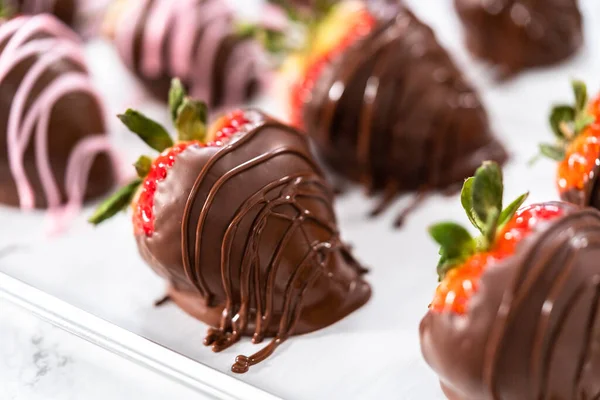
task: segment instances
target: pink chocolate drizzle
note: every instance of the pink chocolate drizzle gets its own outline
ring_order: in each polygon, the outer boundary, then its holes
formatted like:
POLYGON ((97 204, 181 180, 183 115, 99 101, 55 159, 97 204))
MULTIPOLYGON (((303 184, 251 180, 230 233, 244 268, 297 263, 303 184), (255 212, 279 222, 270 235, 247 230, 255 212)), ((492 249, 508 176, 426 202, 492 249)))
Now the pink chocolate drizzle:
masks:
POLYGON ((12 102, 7 128, 8 157, 11 171, 18 192, 21 208, 28 210, 34 207, 34 192, 25 171, 24 160, 25 153, 32 140, 35 147, 36 164, 53 224, 52 230, 60 229, 68 217, 72 217, 81 207, 85 194, 88 174, 96 155, 105 152, 111 155, 111 146, 107 137, 100 132, 81 140, 72 151, 68 160, 65 181, 65 189, 68 199, 66 206, 61 203, 61 195, 49 161, 48 146, 48 129, 53 106, 64 96, 74 92, 84 92, 96 100, 98 106, 102 108, 102 102, 86 73, 73 71, 62 75, 40 93, 27 110, 26 104, 32 90, 37 81, 57 60, 66 59, 85 69, 85 62, 79 39, 71 30, 50 15, 38 15, 31 17, 18 17, 0 25, 0 43, 7 43, 0 55, 0 86, 14 68, 22 61, 35 55, 39 55, 23 79, 12 102))
POLYGON ((147 79, 159 79, 164 76, 179 77, 189 88, 190 96, 210 102, 216 78, 214 72, 223 68, 229 71, 224 86, 222 104, 227 105, 238 104, 244 101, 247 82, 256 79, 262 83, 261 77, 255 77, 256 71, 257 56, 262 51, 256 42, 249 40, 238 42, 224 65, 215 65, 219 51, 225 40, 234 33, 233 12, 224 0, 141 0, 128 2, 116 23, 115 40, 117 49, 127 66, 147 79), (139 29, 142 29, 140 59, 136 60, 136 44, 139 39, 139 29))

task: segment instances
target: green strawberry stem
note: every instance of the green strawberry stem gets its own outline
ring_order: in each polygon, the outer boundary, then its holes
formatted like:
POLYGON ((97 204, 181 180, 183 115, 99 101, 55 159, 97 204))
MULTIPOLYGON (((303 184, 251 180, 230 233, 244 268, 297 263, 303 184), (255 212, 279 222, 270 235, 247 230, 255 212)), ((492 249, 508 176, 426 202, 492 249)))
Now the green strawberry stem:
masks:
POLYGON ((196 140, 204 142, 206 138, 208 113, 207 105, 203 102, 193 100, 185 96, 176 113, 176 117, 174 121, 175 127, 177 128, 179 141, 189 141, 196 140))
POLYGON ((146 177, 150 171, 151 166, 153 159, 147 156, 140 156, 137 161, 133 164, 136 170, 138 177, 142 179, 146 177))
MULTIPOLYGON (((547 158, 560 162, 565 158, 567 148, 572 141, 576 139, 579 134, 585 130, 585 128, 595 121, 595 117, 591 115, 587 112, 588 97, 587 88, 584 82, 577 80, 573 80, 572 87, 575 101, 573 105, 563 104, 556 105, 552 108, 549 120, 552 131, 555 137, 555 143, 551 144, 543 143, 539 145, 539 154, 547 158)), ((537 157, 530 162, 535 162, 537 157)))
POLYGON ((298 36, 302 37, 300 44, 295 44, 288 41, 284 43, 278 36, 272 39, 274 43, 266 43, 265 47, 268 51, 270 45, 279 51, 275 54, 281 57, 287 55, 292 52, 299 52, 310 53, 317 36, 317 31, 320 25, 341 1, 342 0, 313 0, 304 7, 297 4, 290 0, 268 0, 268 2, 281 8, 287 14, 288 18, 291 22, 291 31, 297 31, 297 35, 282 33, 283 37, 298 36))
POLYGON ((447 272, 458 266, 475 253, 489 251, 494 245, 497 234, 511 219, 527 198, 528 193, 524 193, 504 208, 502 203, 503 193, 503 182, 502 171, 497 163, 490 161, 485 161, 477 170, 473 177, 466 179, 461 192, 461 203, 471 224, 479 230, 480 236, 475 238, 462 226, 453 222, 444 222, 433 225, 429 229, 429 233, 440 246, 440 258, 437 269, 439 278, 441 281, 447 272))
POLYGON ((195 100, 189 97, 179 78, 174 78, 171 83, 171 88, 169 94, 169 107, 173 123, 178 131, 178 141, 191 141, 195 140, 205 142, 208 128, 208 108, 205 102, 195 100))
MULTIPOLYGON (((208 111, 206 104, 189 98, 180 80, 173 78, 169 95, 169 107, 171 118, 178 131, 178 141, 191 141, 196 140, 204 142, 206 138, 208 111)), ((150 171, 153 159, 147 156, 141 156, 134 164, 138 178, 119 190, 99 206, 89 220, 92 224, 97 225, 124 210, 130 205, 138 189, 150 171)), ((119 119, 135 134, 153 149, 161 153, 174 145, 174 141, 163 126, 135 110, 129 109, 123 114, 118 115, 119 119)))
POLYGON ((271 4, 280 7, 287 15, 290 20, 302 24, 307 25, 313 22, 322 20, 341 0, 310 0, 306 3, 311 3, 303 7, 302 5, 294 4, 294 0, 267 0, 271 4))
MULTIPOLYGON (((187 96, 186 92, 180 80, 176 78, 172 80, 171 87, 169 94, 169 107, 171 118, 178 132, 178 141, 205 140, 207 131, 208 110, 207 105, 203 102, 194 100, 187 96)), ((154 150, 161 152, 173 146, 174 142, 170 135, 164 127, 136 110, 128 109, 125 113, 117 116, 127 127, 130 131, 134 133, 154 150)))
POLYGON ((171 82, 170 90, 168 96, 168 103, 171 116, 171 120, 174 121, 177 119, 179 113, 179 109, 183 102, 186 96, 186 91, 180 79, 174 78, 171 82))
POLYGON ((123 114, 118 115, 118 118, 126 125, 129 130, 135 134, 154 150, 161 152, 168 148, 172 147, 174 143, 171 137, 167 131, 163 126, 147 117, 141 113, 131 109, 129 109, 123 114))
POLYGON ((97 225, 112 217, 118 213, 127 209, 127 208, 131 203, 137 190, 142 183, 142 179, 138 178, 133 181, 119 190, 112 196, 102 203, 94 213, 88 220, 92 225, 97 225))
POLYGON ((242 38, 252 38, 262 45, 263 48, 271 55, 278 58, 283 58, 283 56, 295 50, 295 48, 289 40, 286 32, 282 30, 272 29, 268 27, 246 22, 241 22, 236 25, 237 34, 242 38))

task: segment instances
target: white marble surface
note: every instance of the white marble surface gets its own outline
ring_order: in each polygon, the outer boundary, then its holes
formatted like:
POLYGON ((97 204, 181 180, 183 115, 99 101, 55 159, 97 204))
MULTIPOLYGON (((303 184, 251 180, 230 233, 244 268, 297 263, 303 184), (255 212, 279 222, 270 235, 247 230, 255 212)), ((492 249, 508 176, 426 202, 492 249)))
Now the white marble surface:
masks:
MULTIPOLYGON (((420 355, 417 327, 436 284, 435 269, 437 249, 427 236, 425 227, 435 221, 462 214, 458 198, 432 197, 412 215, 402 230, 391 230, 391 220, 395 212, 410 200, 404 197, 386 214, 369 222, 364 218, 374 201, 366 198, 357 190, 339 199, 336 205, 344 238, 354 244, 357 256, 373 269, 368 277, 374 288, 374 296, 367 305, 341 322, 319 332, 288 340, 272 357, 243 376, 231 376, 282 397, 293 399, 378 399, 433 400, 442 398, 435 375, 427 368, 420 355)), ((17 251, 0 260, 0 269, 78 307, 226 374, 235 355, 257 351, 247 340, 222 354, 214 354, 200 344, 206 327, 170 305, 157 309, 151 303, 162 294, 163 284, 144 264, 137 254, 128 218, 124 215, 95 230, 86 225, 84 215, 77 220, 67 235, 50 240, 42 234, 43 216, 36 213, 26 215, 0 207, 0 243, 18 245, 17 251)), ((536 143, 551 138, 545 117, 552 102, 570 100, 569 80, 574 77, 586 80, 592 91, 600 90, 600 0, 581 0, 586 19, 585 30, 586 47, 570 60, 556 67, 528 72, 507 83, 499 84, 493 80, 485 66, 470 59, 463 47, 458 23, 449 0, 407 0, 417 14, 434 28, 439 38, 481 90, 494 130, 510 150, 512 157, 505 171, 508 198, 527 189, 532 191, 531 202, 557 198, 553 184, 554 166, 549 162, 541 162, 532 168, 527 167, 527 161, 536 150, 536 143)), ((148 398, 161 392, 152 390, 149 397, 138 397, 136 390, 146 390, 148 381, 126 366, 117 373, 119 361, 92 351, 48 327, 41 327, 25 317, 11 317, 9 313, 0 312, 0 357, 10 353, 13 364, 7 368, 0 358, 0 399, 109 398, 148 398), (139 378, 130 380, 132 397, 113 397, 107 392, 127 383, 119 377, 130 374, 139 378), (45 396, 43 391, 61 383, 63 397, 45 396), (9 389, 3 387, 5 375, 11 378, 9 389), (36 379, 46 364, 51 371, 36 379), (98 393, 108 393, 105 397, 93 397, 98 393), (88 388, 92 394, 80 392, 88 388)), ((154 103, 136 102, 136 85, 119 65, 111 48, 103 42, 90 43, 89 54, 94 75, 103 93, 109 100, 109 111, 112 116, 134 102, 152 116, 165 117, 165 110, 154 103)), ((112 119, 114 133, 127 156, 132 159, 146 149, 112 119)), ((276 111, 275 102, 268 99, 265 103, 270 111, 276 111)))
POLYGON ((32 315, 5 300, 0 300, 0 400, 70 400, 74 399, 99 400, 126 400, 141 399, 145 400, 180 399, 208 399, 198 393, 74 336, 32 315))

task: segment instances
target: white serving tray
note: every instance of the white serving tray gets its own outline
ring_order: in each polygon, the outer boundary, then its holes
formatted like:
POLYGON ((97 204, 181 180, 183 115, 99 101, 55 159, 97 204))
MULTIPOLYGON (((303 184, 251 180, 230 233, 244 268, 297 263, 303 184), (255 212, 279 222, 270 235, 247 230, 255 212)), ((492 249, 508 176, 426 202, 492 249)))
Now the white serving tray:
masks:
POLYGON ((10 358, 21 353, 21 358, 26 357, 26 348, 33 345, 35 377, 29 381, 24 373, 26 365, 17 361, 3 358, 0 367, 3 385, 0 385, 0 397, 12 398, 16 390, 19 395, 24 395, 23 386, 30 388, 40 398, 50 395, 54 398, 62 391, 62 398, 106 399, 116 396, 120 398, 161 399, 168 397, 180 399, 238 399, 241 392, 246 399, 276 400, 275 396, 240 381, 234 380, 228 376, 92 315, 5 274, 0 272, 0 324, 9 329, 0 331, 0 336, 9 343, 0 342, 0 348, 5 356, 10 358), (56 377, 50 363, 52 358, 56 359, 54 368, 63 368, 74 362, 78 362, 76 370, 71 372, 76 384, 53 379, 48 383, 51 388, 41 387, 39 379, 49 371, 53 371, 52 378, 56 377), (6 388, 7 378, 9 383, 17 381, 21 389, 6 388), (18 334, 32 334, 27 344, 27 337, 20 337, 16 345, 14 338, 18 334), (50 324, 61 329, 60 334, 46 327, 50 324), (59 349, 51 343, 54 339, 62 344, 59 349), (96 368, 90 376, 90 365, 96 368), (128 363, 138 364, 138 368, 133 368, 128 363), (80 365, 82 357, 88 362, 80 365))
MULTIPOLYGON (((336 204, 343 238, 354 245, 356 256, 372 269, 367 278, 374 288, 373 297, 367 305, 337 324, 312 334, 291 338, 268 359, 243 375, 231 374, 230 367, 237 354, 250 354, 259 349, 246 340, 217 355, 201 344, 207 327, 183 313, 173 305, 155 308, 152 303, 163 295, 164 285, 138 256, 128 215, 121 215, 96 230, 87 225, 84 218, 93 210, 89 207, 64 236, 48 239, 43 232, 44 216, 40 213, 24 214, 13 209, 0 208, 0 246, 16 246, 14 250, 0 258, 0 270, 9 276, 0 280, 0 291, 34 311, 88 339, 105 338, 100 344, 117 352, 133 351, 138 362, 181 380, 191 379, 202 387, 214 388, 217 397, 249 399, 267 398, 271 395, 288 399, 443 399, 436 377, 421 359, 417 327, 436 285, 437 247, 427 236, 426 227, 435 221, 458 218, 465 223, 458 198, 430 197, 410 216, 401 230, 392 230, 393 215, 411 200, 404 197, 384 215, 370 221, 365 216, 376 201, 363 196, 358 188, 339 198, 336 204), (20 280, 36 288, 19 290, 20 280), (163 347, 151 346, 147 339, 163 347)), ((510 151, 512 158, 505 170, 506 199, 531 189, 530 202, 556 199, 553 164, 544 160, 529 168, 526 162, 535 154, 537 142, 551 140, 546 118, 551 103, 571 100, 569 80, 576 77, 587 81, 592 92, 600 90, 600 1, 580 0, 585 17, 585 48, 569 61, 557 67, 524 73, 513 80, 502 84, 493 81, 487 67, 470 59, 462 45, 460 27, 450 0, 407 0, 418 15, 435 29, 438 37, 480 89, 495 131, 510 151)), ((133 103, 149 115, 165 120, 166 112, 159 104, 139 101, 139 88, 119 63, 111 47, 106 42, 96 41, 88 45, 90 64, 99 87, 108 100, 109 112, 114 115, 133 103)), ((112 117, 113 131, 127 158, 133 160, 147 150, 112 117)), ((268 111, 277 114, 276 100, 265 98, 261 103, 268 111)), ((252 2, 235 1, 256 12, 252 2)))

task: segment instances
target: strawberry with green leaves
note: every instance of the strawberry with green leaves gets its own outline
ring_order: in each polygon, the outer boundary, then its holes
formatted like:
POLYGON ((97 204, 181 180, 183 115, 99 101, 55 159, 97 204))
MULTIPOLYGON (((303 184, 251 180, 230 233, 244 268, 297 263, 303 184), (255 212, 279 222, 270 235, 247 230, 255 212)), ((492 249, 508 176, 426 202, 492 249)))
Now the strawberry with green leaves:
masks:
POLYGON ((489 268, 515 254, 521 241, 536 230, 540 224, 558 217, 564 212, 556 203, 537 204, 520 208, 527 197, 528 193, 523 194, 503 209, 503 182, 501 168, 495 162, 486 162, 476 172, 475 176, 466 180, 461 193, 461 202, 471 223, 479 232, 479 236, 473 237, 467 229, 455 222, 444 222, 431 226, 429 231, 435 241, 440 244, 440 260, 437 268, 440 281, 430 307, 433 312, 452 312, 458 314, 467 313, 470 298, 477 292, 482 274, 489 268))
POLYGON ((100 206, 89 220, 94 225, 99 224, 132 205, 133 213, 134 234, 150 237, 154 234, 154 197, 160 184, 167 176, 170 170, 177 161, 178 156, 190 148, 219 148, 226 144, 235 136, 248 130, 257 116, 253 113, 240 110, 234 111, 221 118, 209 128, 207 124, 207 104, 192 99, 186 95, 184 88, 178 79, 174 78, 169 95, 169 107, 173 123, 177 130, 178 135, 175 141, 164 127, 140 113, 130 109, 118 117, 127 127, 154 150, 161 153, 155 157, 143 155, 134 164, 138 177, 113 195, 100 206))
POLYGON ((563 200, 572 202, 582 206, 590 204, 593 186, 597 173, 597 169, 600 164, 600 95, 589 102, 586 85, 580 81, 574 81, 572 84, 575 97, 575 105, 556 105, 552 110, 550 118, 550 124, 556 139, 555 144, 540 144, 540 154, 558 162, 557 177, 557 187, 563 200))
POLYGON ((135 239, 140 256, 167 284, 168 298, 187 313, 210 326, 203 342, 217 352, 228 349, 247 335, 257 344, 270 337, 270 343, 251 356, 238 355, 231 371, 241 374, 274 352, 279 345, 293 335, 307 333, 335 323, 367 302, 372 291, 362 277, 366 270, 356 261, 340 238, 332 205, 333 193, 310 151, 310 142, 305 134, 257 110, 234 111, 210 126, 206 125, 206 106, 186 96, 179 82, 175 81, 171 90, 170 111, 179 136, 174 141, 162 126, 131 110, 119 117, 129 128, 160 154, 156 157, 143 156, 134 164, 139 176, 100 207, 90 220, 96 225, 132 204, 135 239))
POLYGON ((290 82, 289 93, 289 104, 292 123, 296 126, 303 127, 303 109, 306 103, 310 101, 313 89, 328 65, 340 56, 355 43, 370 34, 375 28, 377 24, 377 20, 368 9, 363 1, 351 0, 342 2, 323 1, 315 3, 310 18, 299 16, 295 7, 286 5, 287 2, 273 1, 279 5, 283 5, 291 19, 304 26, 308 32, 306 41, 300 50, 290 55, 281 67, 282 75, 290 82))

